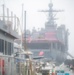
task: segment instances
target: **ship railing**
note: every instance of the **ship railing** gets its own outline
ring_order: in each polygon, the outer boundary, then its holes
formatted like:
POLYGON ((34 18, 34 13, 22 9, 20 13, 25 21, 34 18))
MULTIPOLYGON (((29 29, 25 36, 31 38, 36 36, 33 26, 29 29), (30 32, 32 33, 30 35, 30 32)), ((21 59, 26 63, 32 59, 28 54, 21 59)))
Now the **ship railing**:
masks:
POLYGON ((0 55, 0 75, 22 75, 20 74, 25 75, 24 72, 25 74, 24 70, 25 72, 25 59, 18 57, 16 57, 8 55, 0 55))

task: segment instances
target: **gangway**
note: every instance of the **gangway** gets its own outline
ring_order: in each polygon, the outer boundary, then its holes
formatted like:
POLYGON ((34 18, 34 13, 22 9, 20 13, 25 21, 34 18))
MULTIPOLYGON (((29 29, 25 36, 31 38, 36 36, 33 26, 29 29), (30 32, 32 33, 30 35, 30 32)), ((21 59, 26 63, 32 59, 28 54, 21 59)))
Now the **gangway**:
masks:
POLYGON ((73 56, 68 52, 65 53, 70 56, 72 58, 74 58, 74 56, 73 56))

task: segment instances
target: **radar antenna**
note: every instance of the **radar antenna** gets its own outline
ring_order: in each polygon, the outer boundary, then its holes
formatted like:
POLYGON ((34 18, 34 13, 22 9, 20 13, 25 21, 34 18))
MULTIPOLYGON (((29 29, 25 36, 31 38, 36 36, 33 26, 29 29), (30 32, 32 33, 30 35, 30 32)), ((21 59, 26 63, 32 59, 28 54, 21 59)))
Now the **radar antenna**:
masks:
POLYGON ((47 10, 42 10, 38 12, 48 12, 49 14, 48 19, 48 23, 50 23, 50 25, 56 25, 53 23, 55 22, 53 21, 58 19, 54 17, 57 15, 52 13, 56 12, 55 13, 59 12, 63 12, 65 10, 55 10, 53 9, 53 5, 52 0, 50 0, 49 7, 49 9, 47 10))

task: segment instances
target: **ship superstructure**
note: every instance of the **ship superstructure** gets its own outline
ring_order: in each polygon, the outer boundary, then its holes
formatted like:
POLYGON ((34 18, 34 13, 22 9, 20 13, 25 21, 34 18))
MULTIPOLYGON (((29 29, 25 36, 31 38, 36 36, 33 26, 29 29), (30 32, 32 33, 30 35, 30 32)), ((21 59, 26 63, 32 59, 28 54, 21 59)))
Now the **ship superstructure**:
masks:
POLYGON ((68 50, 68 36, 69 32, 68 34, 68 28, 67 30, 64 24, 63 24, 59 26, 57 26, 57 24, 55 22, 56 18, 54 17, 57 16, 53 14, 57 12, 61 12, 64 10, 54 10, 53 8, 53 4, 51 1, 49 5, 49 10, 43 10, 40 12, 48 12, 49 16, 48 14, 48 20, 45 24, 45 28, 41 28, 41 30, 40 31, 36 31, 35 28, 33 28, 32 33, 28 30, 26 31, 27 43, 27 48, 33 52, 33 56, 38 56, 41 51, 45 52, 42 54, 42 55, 49 60, 51 59, 52 60, 56 61, 60 63, 64 61, 65 60, 67 56, 66 53, 68 50))
POLYGON ((16 16, 15 14, 14 16, 13 12, 10 12, 8 8, 7 9, 3 3, 2 7, 3 11, 2 15, 0 15, 0 52, 5 55, 12 55, 14 51, 13 50, 14 45, 13 47, 14 41, 15 39, 19 38, 19 37, 16 26, 20 24, 17 22, 19 22, 16 16), (5 12, 5 10, 6 10, 6 11, 5 12))
POLYGON ((14 62, 15 59, 14 54, 14 40, 18 38, 19 38, 18 32, 15 30, 17 30, 16 26, 18 25, 17 17, 15 16, 14 16, 13 12, 10 12, 8 8, 6 8, 4 4, 2 6, 3 11, 2 16, 0 12, 0 75, 15 75, 17 73, 16 70, 16 64, 14 62))

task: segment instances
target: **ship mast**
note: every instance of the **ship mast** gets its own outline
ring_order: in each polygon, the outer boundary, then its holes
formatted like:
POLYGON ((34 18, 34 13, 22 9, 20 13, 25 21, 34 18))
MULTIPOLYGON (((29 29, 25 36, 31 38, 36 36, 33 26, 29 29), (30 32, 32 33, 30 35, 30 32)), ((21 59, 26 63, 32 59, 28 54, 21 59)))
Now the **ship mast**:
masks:
POLYGON ((53 5, 52 0, 50 0, 49 7, 49 9, 47 10, 42 10, 39 12, 48 12, 48 19, 47 23, 49 23, 48 27, 49 25, 53 25, 54 27, 55 23, 55 22, 53 21, 58 19, 54 17, 57 15, 52 13, 62 12, 64 10, 57 10, 53 9, 53 5))

